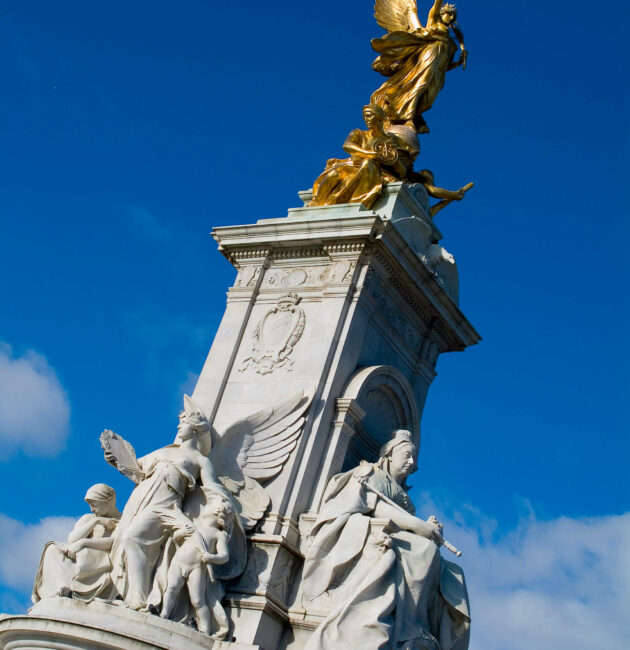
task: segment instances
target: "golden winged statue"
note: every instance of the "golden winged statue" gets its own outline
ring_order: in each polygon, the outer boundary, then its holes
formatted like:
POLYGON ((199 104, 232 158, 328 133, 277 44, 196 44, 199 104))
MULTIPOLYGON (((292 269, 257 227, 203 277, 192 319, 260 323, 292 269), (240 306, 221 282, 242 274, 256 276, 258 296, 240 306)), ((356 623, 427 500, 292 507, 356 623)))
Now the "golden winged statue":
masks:
POLYGON ((463 35, 456 22, 457 12, 455 5, 436 0, 429 12, 426 26, 422 25, 418 17, 416 0, 375 0, 375 17, 378 24, 388 32, 384 37, 372 40, 372 47, 379 55, 371 67, 388 78, 371 97, 371 103, 383 108, 392 124, 405 124, 414 128, 417 133, 428 133, 429 129, 422 114, 430 109, 444 84, 446 72, 459 66, 466 67, 467 51, 464 45, 463 35), (455 54, 459 48, 461 54, 455 62, 455 54))

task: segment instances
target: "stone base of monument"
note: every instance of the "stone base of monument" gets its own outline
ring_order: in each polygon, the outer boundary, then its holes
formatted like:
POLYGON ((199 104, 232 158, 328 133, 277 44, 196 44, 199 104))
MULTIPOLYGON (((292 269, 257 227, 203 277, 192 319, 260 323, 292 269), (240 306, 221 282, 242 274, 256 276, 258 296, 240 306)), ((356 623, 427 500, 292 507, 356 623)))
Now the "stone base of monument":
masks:
POLYGON ((0 616, 0 650, 34 649, 49 650, 247 650, 260 650, 260 646, 224 641, 216 641, 190 627, 147 613, 136 612, 123 607, 100 601, 86 602, 65 598, 54 598, 41 601, 31 608, 28 616, 0 616))

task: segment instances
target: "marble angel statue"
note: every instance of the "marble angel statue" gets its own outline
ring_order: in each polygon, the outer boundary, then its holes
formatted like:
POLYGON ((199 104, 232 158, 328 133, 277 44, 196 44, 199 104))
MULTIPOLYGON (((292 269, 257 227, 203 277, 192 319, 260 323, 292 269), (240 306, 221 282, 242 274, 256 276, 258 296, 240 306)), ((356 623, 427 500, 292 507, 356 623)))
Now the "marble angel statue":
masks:
POLYGON ((379 55, 372 65, 373 69, 389 78, 372 95, 371 102, 385 109, 392 123, 412 126, 419 133, 428 133, 429 129, 422 114, 431 108, 444 84, 446 72, 459 66, 466 67, 467 55, 462 33, 456 24, 457 10, 455 5, 436 0, 429 12, 426 26, 422 25, 418 17, 416 0, 375 0, 375 17, 378 24, 389 32, 384 37, 372 40, 372 47, 379 55), (454 57, 459 47, 460 55, 456 62, 454 57))
MULTIPOLYGON (((168 569, 183 547, 182 541, 193 532, 212 546, 215 522, 209 525, 207 507, 218 499, 229 504, 236 515, 228 526, 226 561, 213 563, 207 556, 203 563, 212 564, 213 581, 230 580, 243 571, 247 558, 244 529, 256 525, 271 501, 261 483, 278 474, 297 442, 311 398, 299 392, 280 403, 237 421, 222 433, 214 431, 206 416, 190 397, 184 395, 184 408, 180 414, 176 437, 173 443, 137 459, 132 446, 117 434, 106 430, 100 437, 107 461, 136 483, 116 530, 111 554, 113 569, 112 576, 119 595, 131 609, 146 611, 168 611, 172 620, 186 620, 192 599, 193 609, 199 612, 198 588, 188 586, 188 595, 180 588, 177 604, 172 595, 173 578, 168 578, 168 569)), ((208 621, 205 610, 199 618, 208 621)), ((182 561, 182 550, 177 561, 182 561)))
POLYGON ((426 520, 418 518, 407 493, 406 479, 416 468, 416 450, 410 431, 398 430, 383 448, 377 463, 363 462, 354 469, 333 477, 328 484, 311 536, 304 565, 302 586, 305 600, 313 603, 324 597, 330 613, 305 645, 306 650, 324 650, 343 647, 388 648, 395 650, 467 650, 469 639, 470 615, 465 581, 461 567, 441 557, 440 547, 445 546, 457 554, 462 554, 444 540, 442 526, 433 516, 426 520), (379 522, 386 524, 386 529, 374 532, 371 526, 379 522))

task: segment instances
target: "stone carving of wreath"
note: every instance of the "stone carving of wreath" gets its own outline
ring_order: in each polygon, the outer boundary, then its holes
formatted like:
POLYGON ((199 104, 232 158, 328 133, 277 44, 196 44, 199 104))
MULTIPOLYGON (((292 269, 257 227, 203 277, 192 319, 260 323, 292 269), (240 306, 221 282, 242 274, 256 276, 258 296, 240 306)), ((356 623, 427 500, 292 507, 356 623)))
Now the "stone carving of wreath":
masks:
POLYGON ((294 346, 300 339, 303 333, 306 320, 304 310, 298 306, 301 298, 293 293, 287 293, 278 298, 276 306, 268 311, 259 322, 254 330, 252 341, 252 351, 250 356, 243 360, 239 371, 243 372, 252 366, 257 373, 263 375, 272 373, 276 368, 284 368, 291 372, 294 361, 291 357, 294 346))

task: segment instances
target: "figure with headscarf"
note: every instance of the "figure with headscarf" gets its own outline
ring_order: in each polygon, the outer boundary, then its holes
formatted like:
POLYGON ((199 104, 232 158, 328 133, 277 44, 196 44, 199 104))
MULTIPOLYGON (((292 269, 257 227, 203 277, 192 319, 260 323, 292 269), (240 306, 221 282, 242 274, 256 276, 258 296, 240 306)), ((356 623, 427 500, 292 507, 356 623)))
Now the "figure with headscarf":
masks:
POLYGON ((80 518, 69 535, 67 543, 49 542, 45 547, 41 557, 35 580, 32 596, 33 604, 43 599, 58 596, 70 597, 85 600, 100 598, 107 599, 113 596, 114 591, 110 576, 111 569, 110 554, 113 543, 112 535, 120 519, 121 515, 116 506, 116 491, 107 485, 100 483, 91 487, 84 497, 92 512, 80 518))
POLYGON ((468 646, 470 620, 466 587, 462 570, 459 566, 442 558, 439 549, 443 542, 441 526, 434 517, 425 521, 415 516, 415 510, 407 493, 406 479, 416 468, 416 450, 410 431, 398 430, 383 448, 377 463, 364 462, 355 469, 333 477, 328 484, 316 522, 310 536, 310 545, 304 562, 302 587, 304 607, 320 609, 322 600, 329 609, 328 615, 306 644, 307 650, 325 650, 343 647, 387 648, 394 650, 465 650, 468 646), (385 529, 373 530, 375 520, 390 522, 385 529))

